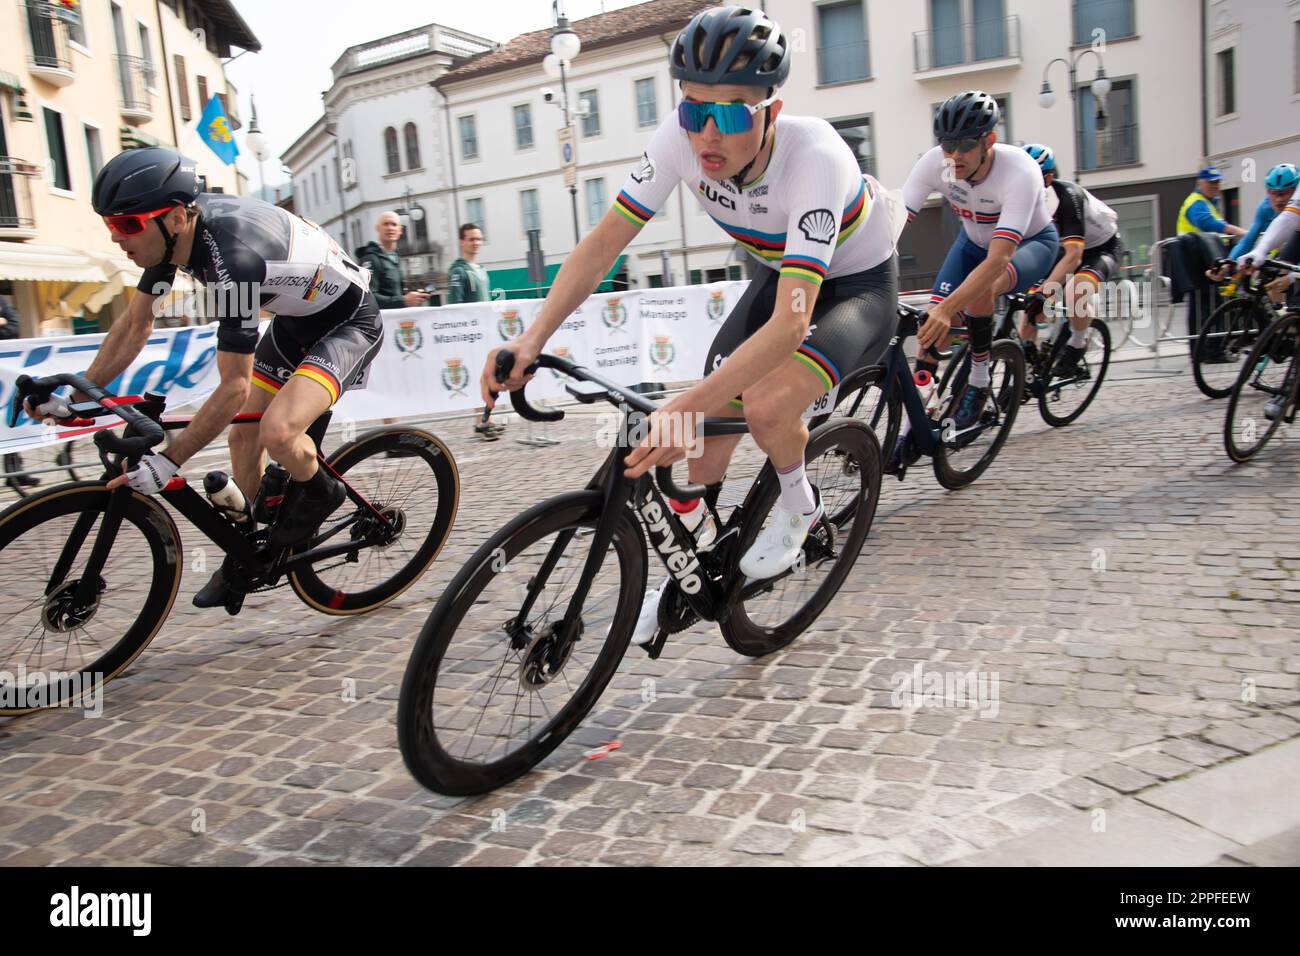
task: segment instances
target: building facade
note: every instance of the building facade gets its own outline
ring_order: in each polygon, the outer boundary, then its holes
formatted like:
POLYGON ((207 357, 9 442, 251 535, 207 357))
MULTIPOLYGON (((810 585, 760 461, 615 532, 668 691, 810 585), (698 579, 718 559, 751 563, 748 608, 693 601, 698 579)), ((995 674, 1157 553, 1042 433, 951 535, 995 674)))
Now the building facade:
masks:
POLYGON ((1283 162, 1300 165, 1300 0, 1203 0, 1208 37, 1205 47, 1206 113, 1210 156, 1223 172, 1225 205, 1231 220, 1248 227, 1258 203, 1265 197, 1264 177, 1270 167, 1283 162))
POLYGON ((209 96, 221 95, 234 127, 239 125, 235 92, 225 80, 222 60, 235 47, 257 51, 259 44, 228 0, 6 0, 0 7, 0 292, 8 295, 20 314, 24 336, 100 330, 121 312, 140 271, 119 253, 90 205, 91 186, 101 165, 123 149, 162 143, 194 158, 210 189, 241 193, 244 185, 234 166, 225 166, 199 138, 196 123, 209 96))

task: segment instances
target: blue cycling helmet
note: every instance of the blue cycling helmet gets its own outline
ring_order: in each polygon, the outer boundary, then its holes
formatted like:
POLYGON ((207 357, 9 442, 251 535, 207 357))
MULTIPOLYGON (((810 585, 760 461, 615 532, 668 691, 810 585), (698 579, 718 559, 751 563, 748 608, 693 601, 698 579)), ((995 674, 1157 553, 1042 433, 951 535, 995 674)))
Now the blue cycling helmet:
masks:
POLYGON ((1300 182, 1300 171, 1294 164, 1282 163, 1271 168, 1265 177, 1265 187, 1270 190, 1294 189, 1300 182))
POLYGON ((1023 148, 1038 164, 1044 173, 1054 172, 1056 167, 1054 154, 1050 147, 1040 144, 1026 144, 1023 148))

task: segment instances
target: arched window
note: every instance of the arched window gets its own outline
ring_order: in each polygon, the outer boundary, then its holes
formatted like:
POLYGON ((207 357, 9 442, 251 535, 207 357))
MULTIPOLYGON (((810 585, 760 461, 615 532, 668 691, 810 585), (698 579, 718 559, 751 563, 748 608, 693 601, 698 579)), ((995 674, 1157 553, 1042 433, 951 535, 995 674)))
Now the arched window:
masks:
POLYGON ((400 160, 397 135, 395 128, 389 127, 384 130, 384 142, 387 159, 387 169, 389 173, 395 173, 400 171, 400 160))
POLYGON ((414 123, 407 123, 404 129, 404 135, 408 170, 421 168, 419 144, 417 130, 414 123))

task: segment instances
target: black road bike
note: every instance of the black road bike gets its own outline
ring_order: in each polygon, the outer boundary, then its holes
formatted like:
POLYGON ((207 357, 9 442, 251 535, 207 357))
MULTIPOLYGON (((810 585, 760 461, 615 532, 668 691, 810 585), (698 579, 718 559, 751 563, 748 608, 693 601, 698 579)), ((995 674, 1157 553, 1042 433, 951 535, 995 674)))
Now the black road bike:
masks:
MULTIPOLYGON (((1195 340, 1192 349, 1192 370, 1198 389, 1209 398, 1220 399, 1230 396, 1243 368, 1243 364, 1262 334, 1277 319, 1277 311, 1270 300, 1266 288, 1268 283, 1288 273, 1288 264, 1277 260, 1267 260, 1252 276, 1239 280, 1238 295, 1223 302, 1206 319, 1195 340)), ((1235 271, 1235 260, 1218 260, 1216 267, 1235 271)))
MULTIPOLYGON (((261 529, 255 520, 236 521, 178 475, 156 496, 141 495, 125 485, 109 491, 104 484, 164 440, 164 430, 184 428, 189 419, 161 420, 166 401, 160 396, 114 396, 80 375, 60 374, 40 379, 19 377, 11 424, 26 396, 43 403, 60 385, 75 388, 93 400, 71 405, 78 426, 92 425, 94 418, 115 414, 128 424, 122 436, 104 429, 94 436, 105 471, 99 480, 56 485, 14 503, 0 515, 0 673, 26 673, 47 684, 41 706, 71 705, 90 678, 106 682, 121 673, 153 639, 169 615, 179 587, 186 552, 166 502, 189 521, 226 555, 227 582, 234 588, 226 612, 238 614, 246 594, 288 584, 306 605, 329 615, 352 615, 371 611, 405 591, 435 559, 452 528, 460 492, 456 465, 446 446, 433 434, 401 426, 367 432, 318 460, 347 488, 347 497, 307 541, 288 548, 273 548, 268 541, 276 520, 294 509, 300 486, 292 485, 287 495, 254 503, 272 522, 261 529)), ((308 430, 319 450, 329 419, 329 411, 308 430)), ((260 414, 240 414, 231 424, 241 428, 260 420, 260 414)), ((37 706, 0 706, 0 715, 28 712, 37 706)), ((31 699, 21 686, 9 699, 31 699)))
MULTIPOLYGON (((569 375, 568 391, 584 404, 605 400, 619 408, 621 421, 615 445, 586 488, 543 501, 512 519, 476 551, 442 594, 422 630, 407 665, 398 705, 398 742, 408 769, 423 786, 448 795, 478 794, 495 789, 528 772, 564 742, 595 704, 628 648, 646 590, 651 553, 665 566, 670 579, 658 606, 659 630, 644 650, 657 659, 668 637, 700 621, 717 622, 726 642, 740 654, 758 657, 782 649, 810 626, 835 595, 861 551, 875 513, 880 484, 881 452, 874 433, 860 422, 836 418, 812 429, 806 449, 806 471, 825 508, 825 517, 813 526, 792 569, 771 579, 749 580, 738 569, 739 560, 758 536, 779 496, 779 483, 769 460, 742 501, 723 521, 704 486, 677 487, 669 467, 631 481, 622 461, 641 440, 636 430, 656 406, 645 397, 559 357, 542 354, 536 364, 569 375), (663 497, 706 500, 719 529, 717 540, 702 550, 663 497)), ((510 395, 515 409, 525 421, 557 421, 564 413, 532 408, 521 389, 510 395)), ((709 419, 703 425, 704 436, 746 434, 743 419, 709 419)), ((515 357, 503 352, 497 379, 507 378, 515 357)))
POLYGON ((966 429, 957 429, 952 416, 969 374, 971 362, 968 351, 955 352, 936 392, 938 404, 929 411, 910 370, 904 346, 926 320, 926 312, 899 303, 899 323, 879 365, 864 366, 845 376, 831 401, 834 410, 813 417, 809 425, 818 426, 835 415, 861 421, 871 429, 887 454, 895 447, 905 413, 911 424, 898 460, 891 458, 884 471, 902 480, 908 468, 923 455, 931 456, 936 479, 947 489, 958 489, 973 482, 988 468, 1008 438, 1021 404, 1025 375, 1024 357, 1020 349, 1010 341, 994 341, 990 356, 991 398, 979 420, 966 429))

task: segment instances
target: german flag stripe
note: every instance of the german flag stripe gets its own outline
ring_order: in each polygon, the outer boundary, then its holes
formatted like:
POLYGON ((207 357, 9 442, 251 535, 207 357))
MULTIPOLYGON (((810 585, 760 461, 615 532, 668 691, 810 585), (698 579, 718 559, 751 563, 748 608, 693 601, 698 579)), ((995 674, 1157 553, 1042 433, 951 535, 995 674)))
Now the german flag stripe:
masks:
POLYGON ((252 380, 253 384, 275 395, 281 389, 282 385, 279 381, 264 374, 254 369, 252 376, 252 380))
POLYGON ((337 380, 334 376, 319 367, 304 363, 294 371, 293 375, 301 375, 319 384, 329 392, 332 404, 337 402, 341 393, 341 389, 337 380))
POLYGON ((615 208, 630 221, 641 227, 653 218, 655 212, 632 199, 625 191, 621 191, 615 201, 615 208))

